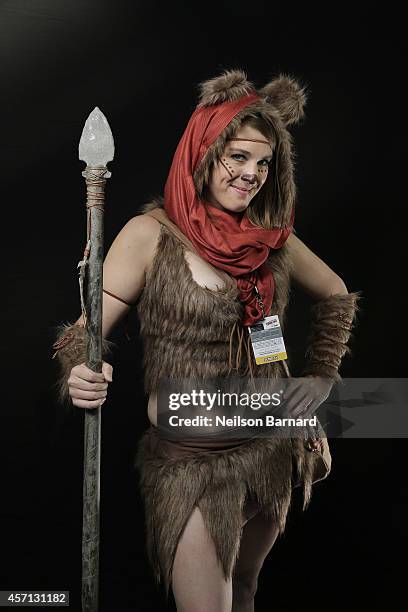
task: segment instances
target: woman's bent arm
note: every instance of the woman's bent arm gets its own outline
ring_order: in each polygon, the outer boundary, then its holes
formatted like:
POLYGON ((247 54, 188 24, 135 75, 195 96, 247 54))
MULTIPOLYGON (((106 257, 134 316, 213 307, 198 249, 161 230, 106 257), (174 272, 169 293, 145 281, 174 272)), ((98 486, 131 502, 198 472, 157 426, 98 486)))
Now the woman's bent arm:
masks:
MULTIPOLYGON (((297 237, 291 233, 287 241, 291 260, 291 279, 308 294, 316 300, 311 310, 311 326, 307 341, 306 359, 304 367, 301 373, 302 377, 319 377, 333 381, 341 381, 339 369, 343 356, 351 351, 348 345, 355 320, 356 314, 359 309, 358 302, 361 297, 361 292, 355 292, 349 293, 345 284, 341 278, 297 237)), ((322 397, 317 393, 317 404, 313 402, 309 404, 311 411, 315 410, 322 397)))
MULTIPOLYGON (((156 219, 145 215, 139 215, 129 220, 116 237, 106 256, 103 267, 103 287, 129 304, 135 304, 145 285, 146 273, 150 267, 153 260, 160 231, 160 224, 156 219)), ((108 337, 121 319, 126 315, 131 307, 106 293, 103 293, 103 307, 102 334, 104 338, 108 337)), ((82 314, 75 324, 82 324, 82 314)))
MULTIPOLYGON (((160 232, 160 224, 153 218, 144 215, 140 215, 131 219, 118 234, 109 250, 104 263, 104 288, 116 295, 119 299, 103 292, 102 343, 103 358, 109 349, 109 343, 106 339, 119 321, 128 311, 130 307, 123 302, 131 304, 136 302, 145 285, 146 275, 153 261, 160 232)), ((83 408, 96 408, 107 395, 107 382, 112 381, 112 366, 103 360, 101 373, 92 372, 85 364, 86 357, 87 333, 81 316, 74 325, 62 325, 59 331, 57 340, 53 346, 60 368, 57 386, 59 399, 62 404, 71 397, 73 405, 83 408)))
POLYGON ((292 265, 291 276, 292 281, 314 299, 318 300, 326 298, 334 294, 344 294, 348 293, 346 285, 340 277, 322 260, 312 251, 298 238, 291 233, 286 243, 289 251, 292 265))

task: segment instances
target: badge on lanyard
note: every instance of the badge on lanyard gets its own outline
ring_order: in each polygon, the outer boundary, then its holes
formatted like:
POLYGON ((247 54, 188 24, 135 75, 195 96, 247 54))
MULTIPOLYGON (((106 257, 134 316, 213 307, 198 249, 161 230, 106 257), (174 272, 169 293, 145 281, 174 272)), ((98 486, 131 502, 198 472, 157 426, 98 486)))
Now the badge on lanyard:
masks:
POLYGON ((259 365, 270 362, 283 360, 287 359, 287 355, 278 315, 265 316, 264 306, 258 289, 255 284, 254 289, 264 317, 256 323, 248 327, 256 364, 259 365))

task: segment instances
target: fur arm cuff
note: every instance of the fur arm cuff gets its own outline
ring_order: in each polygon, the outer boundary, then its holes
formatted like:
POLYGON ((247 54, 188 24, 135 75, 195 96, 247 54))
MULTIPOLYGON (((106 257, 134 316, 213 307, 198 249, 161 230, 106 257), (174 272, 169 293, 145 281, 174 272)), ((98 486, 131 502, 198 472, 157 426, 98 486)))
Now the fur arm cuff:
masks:
MULTIPOLYGON (((87 349, 88 333, 84 326, 69 324, 57 326, 57 341, 51 346, 55 351, 52 358, 56 358, 59 365, 59 372, 55 386, 57 391, 58 401, 62 404, 70 401, 68 381, 72 368, 86 362, 87 356, 87 349)), ((102 354, 104 356, 111 352, 111 347, 115 343, 102 339, 102 354)))
POLYGON ((311 330, 308 340, 308 347, 305 355, 306 359, 306 364, 301 374, 302 377, 312 375, 330 378, 337 382, 341 381, 341 377, 338 372, 343 356, 351 351, 348 346, 357 311, 359 310, 358 301, 361 297, 361 291, 345 294, 334 294, 327 298, 320 300, 311 307, 311 330))

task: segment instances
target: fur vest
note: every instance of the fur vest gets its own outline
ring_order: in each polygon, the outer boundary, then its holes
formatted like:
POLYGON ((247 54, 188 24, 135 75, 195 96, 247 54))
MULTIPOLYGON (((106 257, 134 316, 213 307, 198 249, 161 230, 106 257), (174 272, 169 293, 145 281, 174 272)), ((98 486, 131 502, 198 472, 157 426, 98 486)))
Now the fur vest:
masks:
MULTIPOLYGON (((169 451, 169 444, 158 435, 156 428, 150 427, 140 440, 135 464, 139 472, 141 490, 145 505, 147 553, 157 583, 162 582, 167 595, 171 582, 175 551, 182 531, 195 506, 199 506, 206 527, 213 541, 226 581, 231 578, 238 554, 242 532, 242 514, 245 501, 248 495, 260 503, 264 515, 279 526, 279 533, 284 532, 294 487, 302 486, 304 511, 311 500, 313 482, 325 477, 328 472, 318 473, 322 463, 317 453, 307 451, 301 438, 270 437, 256 438, 223 452, 204 451, 181 457, 169 451)), ((252 357, 252 350, 242 351, 242 334, 239 325, 243 312, 235 280, 231 276, 222 289, 209 289, 196 284, 184 255, 186 247, 170 228, 162 224, 155 256, 137 306, 141 327, 140 332, 144 346, 145 389, 150 393, 156 390, 160 378, 207 378, 228 376, 232 363, 245 370, 252 357)), ((268 262, 274 274, 276 287, 271 314, 278 314, 283 327, 289 292, 290 263, 287 248, 271 251, 268 262)), ((269 380, 286 375, 280 361, 257 366, 253 360, 253 376, 269 380)), ((160 201, 144 206, 143 213, 160 206, 160 201)))
MULTIPOLYGON (((243 315, 243 306, 238 298, 238 291, 235 280, 230 276, 230 283, 226 282, 224 288, 214 290, 199 285, 193 278, 184 254, 186 247, 167 226, 162 225, 155 256, 142 293, 138 301, 137 308, 140 321, 140 333, 144 348, 143 358, 145 391, 150 394, 156 389, 159 378, 206 378, 227 376, 231 368, 241 375, 250 369, 254 377, 273 378, 285 376, 281 362, 256 365, 248 337, 242 346, 244 335, 249 333, 239 325, 243 315)), ((290 288, 290 259, 286 245, 280 249, 271 251, 267 261, 274 275, 275 283, 275 294, 270 314, 278 315, 283 330, 290 288)), ((162 200, 158 199, 144 206, 142 214, 163 206, 162 200)))

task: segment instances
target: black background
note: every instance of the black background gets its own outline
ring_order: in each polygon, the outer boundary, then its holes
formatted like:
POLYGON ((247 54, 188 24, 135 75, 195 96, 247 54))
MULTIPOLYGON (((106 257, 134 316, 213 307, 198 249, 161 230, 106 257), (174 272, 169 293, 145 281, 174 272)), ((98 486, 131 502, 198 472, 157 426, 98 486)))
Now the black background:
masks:
MULTIPOLYGON (((331 7, 319 10, 277 9, 273 3, 208 2, 195 5, 125 2, 19 0, 0 2, 2 201, 2 371, 1 466, 1 588, 71 590, 71 609, 80 611, 82 456, 82 411, 59 408, 53 388, 57 369, 52 358, 53 326, 80 316, 76 263, 82 258, 85 235, 84 183, 76 150, 85 119, 96 105, 106 114, 114 135, 116 152, 107 189, 105 232, 107 249, 118 231, 151 195, 161 193, 174 150, 196 102, 196 83, 220 73, 225 68, 242 67, 259 87, 281 72, 293 75, 308 86, 307 120, 291 129, 295 141, 298 194, 295 227, 299 237, 342 277, 350 291, 363 290, 364 300, 353 342, 353 357, 343 360, 343 377, 405 377, 403 330, 405 237, 400 217, 406 170, 402 166, 404 110, 401 17, 388 5, 377 13, 331 7)), ((389 606, 394 610, 406 608, 406 587, 397 580, 397 558, 404 549, 403 519, 406 511, 405 440, 332 440, 333 468, 329 479, 315 486, 311 506, 302 514, 299 491, 295 495, 285 535, 277 541, 261 572, 256 611, 320 608, 335 610, 389 606)), ((145 556, 141 501, 132 465, 137 441, 148 424, 142 382, 136 313, 131 314, 132 341, 126 341, 122 325, 115 334, 114 379, 103 411, 101 531, 101 610, 166 610, 160 595, 155 591, 145 556)), ((294 290, 289 312, 287 342, 295 363, 300 363, 308 319, 309 299, 294 290)))

